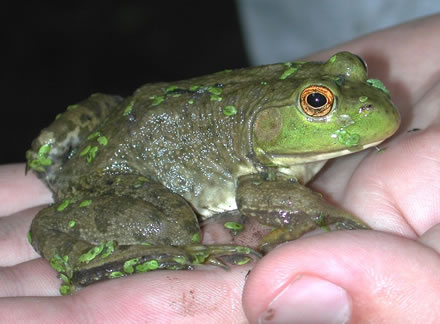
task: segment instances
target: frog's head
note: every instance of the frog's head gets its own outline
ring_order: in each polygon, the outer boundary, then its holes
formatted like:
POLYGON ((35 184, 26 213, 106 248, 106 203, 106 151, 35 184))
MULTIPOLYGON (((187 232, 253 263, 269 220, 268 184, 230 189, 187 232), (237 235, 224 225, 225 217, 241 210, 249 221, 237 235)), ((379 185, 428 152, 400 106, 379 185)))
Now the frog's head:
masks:
POLYGON ((347 52, 342 52, 334 55, 325 63, 310 62, 306 63, 292 63, 296 70, 286 78, 278 81, 278 87, 288 94, 281 99, 272 102, 257 113, 253 127, 253 142, 255 155, 262 163, 288 166, 328 159, 358 151, 378 144, 393 134, 399 127, 400 115, 392 103, 387 89, 380 80, 367 79, 367 68, 365 62, 357 56, 347 52))

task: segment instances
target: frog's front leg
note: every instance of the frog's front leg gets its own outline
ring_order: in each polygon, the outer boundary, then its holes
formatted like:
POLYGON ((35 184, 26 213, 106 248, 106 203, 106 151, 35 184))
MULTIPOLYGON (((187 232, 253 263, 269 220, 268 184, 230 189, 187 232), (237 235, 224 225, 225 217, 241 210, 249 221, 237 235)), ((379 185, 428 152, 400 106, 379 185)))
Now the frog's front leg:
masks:
POLYGON ((223 265, 216 257, 231 255, 250 255, 256 253, 247 247, 230 245, 213 245, 207 246, 200 244, 200 230, 197 217, 192 209, 185 200, 162 185, 146 178, 133 175, 114 177, 101 177, 95 180, 96 186, 87 191, 78 191, 76 196, 71 196, 64 201, 53 205, 40 211, 33 221, 30 232, 34 248, 44 257, 50 261, 53 268, 58 271, 64 282, 61 292, 65 294, 72 292, 77 286, 85 286, 99 280, 115 278, 135 273, 159 269, 189 269, 198 264, 205 263, 223 265))
POLYGON ((263 238, 259 248, 264 252, 268 252, 277 245, 284 242, 297 239, 304 234, 318 228, 328 231, 334 229, 369 229, 368 225, 358 218, 326 201, 321 194, 313 191, 294 180, 279 177, 275 179, 267 180, 258 174, 239 177, 236 200, 239 210, 245 215, 257 218, 259 223, 274 227, 273 231, 263 238))

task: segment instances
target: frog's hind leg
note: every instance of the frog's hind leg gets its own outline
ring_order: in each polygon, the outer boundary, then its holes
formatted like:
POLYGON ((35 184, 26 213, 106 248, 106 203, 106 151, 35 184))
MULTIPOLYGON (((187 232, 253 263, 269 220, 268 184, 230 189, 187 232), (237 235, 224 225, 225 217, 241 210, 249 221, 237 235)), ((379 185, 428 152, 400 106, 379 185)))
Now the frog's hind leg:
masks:
POLYGON ((74 152, 76 147, 109 115, 112 110, 122 102, 122 98, 118 96, 114 96, 96 93, 80 103, 69 106, 65 112, 57 116, 54 122, 46 128, 42 130, 38 137, 32 143, 31 149, 26 152, 27 164, 27 169, 33 169, 39 176, 44 178, 50 184, 55 177, 57 172, 63 164, 74 152))
POLYGON ((68 293, 77 286, 84 286, 103 279, 110 279, 135 273, 159 269, 191 269, 196 265, 205 263, 223 266, 217 257, 228 256, 260 256, 248 247, 233 245, 200 245, 200 230, 197 218, 194 212, 184 199, 173 193, 162 185, 139 176, 120 176, 116 179, 102 178, 97 181, 99 187, 79 197, 71 198, 42 210, 35 218, 31 227, 31 235, 34 239, 33 246, 42 256, 49 260, 64 281, 64 292, 68 293), (103 187, 103 183, 107 184, 108 188, 103 187))
POLYGON ((360 219, 340 208, 334 206, 324 199, 320 193, 315 192, 296 181, 283 178, 268 180, 264 180, 258 175, 240 177, 237 193, 237 204, 240 211, 245 215, 256 218, 259 223, 274 227, 273 231, 266 235, 260 243, 259 250, 266 253, 281 243, 297 239, 305 234, 316 230, 321 231, 328 231, 344 229, 369 229, 369 226, 360 219))

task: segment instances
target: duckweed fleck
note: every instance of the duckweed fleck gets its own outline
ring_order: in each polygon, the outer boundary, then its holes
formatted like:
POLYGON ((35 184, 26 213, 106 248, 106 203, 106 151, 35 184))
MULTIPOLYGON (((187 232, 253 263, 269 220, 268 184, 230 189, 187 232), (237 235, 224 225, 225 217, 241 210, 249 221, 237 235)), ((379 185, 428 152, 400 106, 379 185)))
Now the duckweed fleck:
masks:
POLYGON ((104 247, 104 243, 103 243, 98 246, 96 246, 91 249, 87 252, 83 254, 78 258, 78 262, 87 264, 91 261, 96 258, 96 256, 100 254, 103 251, 104 247))
POLYGON ((200 89, 202 87, 198 85, 194 85, 190 87, 189 90, 192 91, 196 91, 200 89))
POLYGON ((198 243, 202 240, 201 239, 200 233, 195 233, 192 237, 192 239, 191 239, 193 243, 198 243))
POLYGON ((79 206, 80 207, 85 207, 89 206, 92 202, 92 200, 85 200, 81 202, 79 206))
POLYGON ((221 97, 217 95, 211 95, 210 98, 211 101, 215 101, 219 102, 222 101, 222 97, 221 97))
POLYGON ((153 100, 152 105, 152 106, 156 106, 160 104, 165 100, 164 96, 152 96, 149 98, 153 100))
POLYGON ((183 264, 187 264, 188 262, 187 258, 186 258, 183 256, 175 256, 177 257, 173 257, 173 259, 176 263, 183 264))
POLYGON ((231 105, 228 105, 223 108, 223 114, 227 116, 232 116, 237 114, 237 108, 235 106, 231 105))
POLYGON ((100 136, 101 136, 101 135, 99 131, 97 131, 91 134, 86 138, 89 140, 91 140, 100 136))
POLYGON ((71 201, 70 199, 68 199, 64 200, 57 208, 57 212, 58 211, 60 212, 64 210, 70 205, 71 201))
POLYGON ((170 85, 172 86, 169 86, 166 90, 167 93, 170 92, 174 91, 179 88, 175 85, 170 85))
POLYGON ((132 112, 134 105, 135 101, 133 98, 128 104, 126 107, 123 112, 123 116, 128 116, 132 112))
POLYGON ((119 271, 115 271, 111 272, 108 276, 109 279, 119 278, 125 276, 125 274, 119 271))
POLYGON ((382 81, 377 79, 368 79, 366 82, 370 85, 381 90, 389 96, 390 94, 389 90, 386 87, 382 81))
POLYGON ((360 142, 360 135, 356 134, 352 134, 345 130, 338 130, 337 133, 337 137, 339 142, 344 145, 348 147, 357 146, 360 142))
POLYGON ((209 87, 208 88, 208 92, 212 94, 212 95, 216 95, 219 96, 223 91, 223 89, 216 87, 211 86, 209 87))
POLYGON ((93 161, 96 156, 97 150, 98 152, 98 148, 99 147, 95 146, 88 145, 80 154, 80 156, 86 156, 87 158, 87 162, 90 163, 93 161))
POLYGON ((101 136, 97 138, 98 143, 103 146, 106 146, 108 144, 108 140, 106 136, 101 136))
POLYGON ((123 269, 124 272, 128 274, 132 274, 134 272, 134 268, 133 266, 137 264, 139 262, 139 258, 134 258, 129 260, 128 260, 124 262, 123 269))
POLYGON ((31 232, 29 230, 27 233, 27 239, 30 245, 31 244, 32 244, 33 241, 31 232))
POLYGON ((135 268, 137 273, 138 272, 143 272, 155 270, 159 268, 159 262, 156 260, 151 260, 149 261, 148 261, 138 265, 135 268))
POLYGON ((74 288, 69 284, 62 284, 59 290, 61 295, 63 295, 63 296, 71 294, 74 290, 74 288))
POLYGON ((91 148, 91 145, 89 145, 81 151, 80 154, 81 157, 87 155, 89 152, 91 148))
POLYGON ((289 68, 285 70, 279 78, 282 80, 284 80, 295 73, 298 69, 298 67, 294 66, 293 65, 291 62, 288 62, 284 64, 289 68))
POLYGON ((115 241, 111 240, 106 242, 105 242, 103 251, 101 255, 102 258, 105 258, 109 256, 114 252, 115 246, 115 241))
POLYGON ((51 145, 49 144, 43 144, 39 149, 38 154, 36 159, 34 159, 28 163, 28 166, 32 169, 39 172, 45 172, 45 168, 44 167, 52 165, 52 161, 49 157, 48 159, 48 153, 49 155, 51 149, 51 145))
POLYGON ((225 224, 224 222, 224 227, 230 230, 237 231, 242 231, 244 229, 244 225, 236 222, 226 222, 225 224))
POLYGON ((63 257, 62 258, 59 254, 55 254, 49 261, 52 268, 56 271, 60 273, 64 273, 67 277, 71 278, 72 276, 72 269, 69 263, 69 259, 67 255, 63 257))

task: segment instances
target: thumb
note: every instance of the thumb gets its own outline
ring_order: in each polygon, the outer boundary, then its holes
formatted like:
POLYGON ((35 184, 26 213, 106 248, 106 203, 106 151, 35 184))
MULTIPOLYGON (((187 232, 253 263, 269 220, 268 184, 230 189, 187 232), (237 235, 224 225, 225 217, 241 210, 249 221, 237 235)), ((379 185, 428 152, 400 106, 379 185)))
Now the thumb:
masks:
POLYGON ((440 314, 440 300, 437 295, 440 290, 440 256, 436 251, 420 242, 389 234, 371 231, 341 231, 308 237, 282 245, 263 258, 252 271, 245 286, 243 298, 245 312, 251 323, 400 323, 432 323, 438 321, 440 314))

